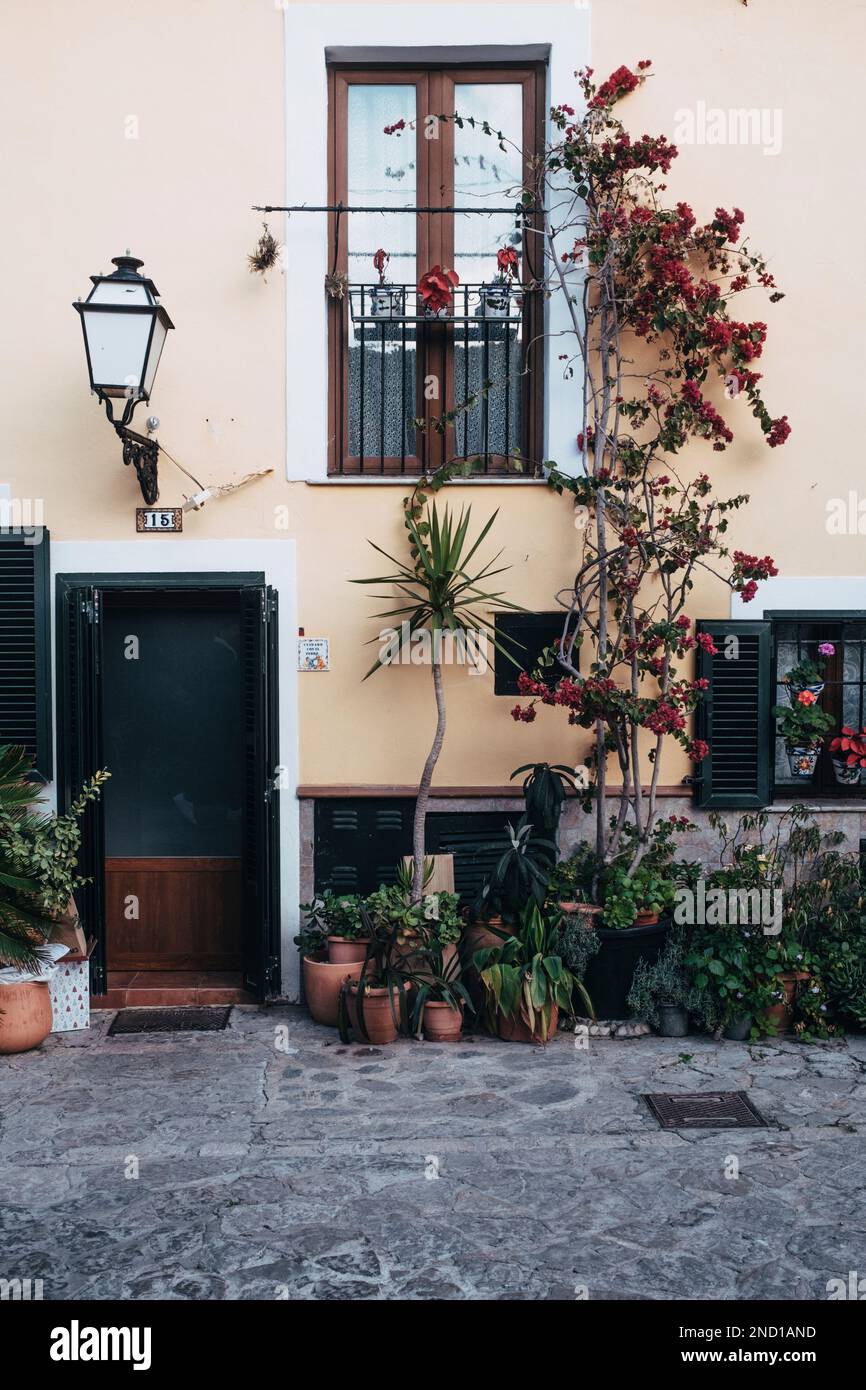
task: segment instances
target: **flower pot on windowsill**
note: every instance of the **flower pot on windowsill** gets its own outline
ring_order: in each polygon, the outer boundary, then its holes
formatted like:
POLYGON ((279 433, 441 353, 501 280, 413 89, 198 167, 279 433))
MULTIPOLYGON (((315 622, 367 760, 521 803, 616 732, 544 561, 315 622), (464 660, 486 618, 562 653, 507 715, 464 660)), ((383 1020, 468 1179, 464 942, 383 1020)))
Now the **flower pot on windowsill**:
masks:
POLYGON ((797 698, 802 692, 807 691, 817 698, 821 695, 825 687, 825 682, 821 681, 805 685, 793 685, 789 684, 786 686, 789 702, 794 706, 797 702, 797 698))
POLYGON ((787 745, 787 751, 791 776, 800 779, 811 779, 814 775, 820 750, 819 746, 810 747, 806 745, 787 745))
POLYGON ((855 785, 861 780, 861 768, 859 762, 849 765, 846 760, 833 757, 832 762, 836 783, 843 785, 855 785))
POLYGON ((480 286, 479 291, 479 302, 476 312, 477 317, 491 319, 500 319, 509 317, 512 291, 510 285, 505 282, 494 281, 480 286))
POLYGON ((327 938, 329 963, 337 965, 346 965, 360 963, 366 959, 368 941, 334 935, 327 938))
POLYGON ((405 316, 405 292, 402 286, 385 284, 371 287, 369 294, 369 313, 371 317, 383 319, 399 319, 405 316))

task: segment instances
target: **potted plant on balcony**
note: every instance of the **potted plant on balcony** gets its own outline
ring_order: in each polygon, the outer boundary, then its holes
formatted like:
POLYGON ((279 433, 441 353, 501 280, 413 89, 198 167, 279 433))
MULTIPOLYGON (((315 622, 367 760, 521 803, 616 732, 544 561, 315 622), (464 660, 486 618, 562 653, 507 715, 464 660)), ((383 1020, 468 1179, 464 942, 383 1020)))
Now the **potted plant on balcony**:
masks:
POLYGON ((823 692, 825 686, 824 675, 827 659, 835 654, 835 645, 831 642, 823 642, 818 645, 816 661, 806 657, 802 658, 786 674, 784 679, 789 700, 793 704, 797 696, 805 690, 817 697, 823 692))
POLYGON ((459 283, 459 277, 454 271, 437 264, 421 276, 418 285, 418 296, 425 318, 446 318, 453 303, 453 291, 459 283))
POLYGON ((556 1031, 560 1009, 571 1011, 574 990, 580 994, 589 1013, 593 1017, 592 1002, 583 984, 573 976, 555 950, 554 929, 542 914, 537 902, 533 901, 526 908, 516 934, 498 945, 481 949, 476 953, 475 962, 485 994, 487 1024, 491 1033, 507 1041, 545 1043, 556 1031))
POLYGON ((786 746, 791 774, 794 778, 807 779, 813 777, 821 746, 833 722, 832 717, 817 706, 817 694, 804 688, 795 696, 791 706, 774 705, 772 712, 777 721, 777 729, 786 746))
POLYGON ((509 316, 512 293, 512 282, 519 266, 518 252, 511 246, 503 246, 497 252, 497 275, 493 281, 482 284, 479 289, 479 298, 478 315, 485 318, 505 318, 509 316))
POLYGON ((856 784, 860 779, 862 769, 866 768, 866 727, 859 733, 848 726, 842 726, 841 733, 832 739, 829 746, 836 782, 845 785, 856 784))
POLYGON ((373 264, 378 276, 378 284, 370 288, 370 316, 378 318, 386 319, 403 318, 405 310, 405 292, 403 286, 393 284, 386 280, 385 272, 390 259, 389 254, 384 248, 378 248, 373 256, 373 264))

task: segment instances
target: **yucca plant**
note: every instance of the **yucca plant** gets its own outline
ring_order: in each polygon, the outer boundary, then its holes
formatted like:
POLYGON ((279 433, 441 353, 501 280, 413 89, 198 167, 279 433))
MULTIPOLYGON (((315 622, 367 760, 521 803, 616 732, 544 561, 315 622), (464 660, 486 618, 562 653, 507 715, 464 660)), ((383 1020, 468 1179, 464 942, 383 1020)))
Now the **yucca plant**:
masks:
POLYGON ((579 992, 590 1017, 595 1017, 591 999, 584 985, 565 965, 553 948, 553 930, 534 902, 525 910, 519 931, 498 946, 483 948, 475 953, 474 962, 485 990, 488 1028, 497 1035, 499 1018, 521 1018, 532 1034, 546 1040, 549 1034, 554 1004, 564 1011, 571 1011, 573 992, 579 992))
MULTIPOLYGON (((474 543, 468 538, 472 507, 462 508, 456 518, 447 505, 440 518, 435 502, 430 505, 429 520, 419 520, 408 511, 405 522, 410 542, 410 562, 401 562, 373 542, 369 543, 396 568, 391 573, 351 582, 370 585, 392 584, 408 602, 374 615, 400 624, 364 678, 398 658, 419 632, 429 634, 429 653, 437 712, 436 732, 422 772, 416 800, 413 830, 413 854, 412 901, 418 901, 423 895, 426 815, 433 775, 445 739, 446 710, 442 669, 443 638, 449 638, 467 654, 477 653, 476 636, 481 634, 509 659, 515 660, 496 632, 491 619, 480 609, 523 611, 503 598, 502 592, 489 592, 479 587, 508 567, 495 568, 502 551, 471 575, 468 565, 489 533, 498 511, 487 520, 474 543)), ((392 594, 377 594, 375 598, 392 601, 392 594)))

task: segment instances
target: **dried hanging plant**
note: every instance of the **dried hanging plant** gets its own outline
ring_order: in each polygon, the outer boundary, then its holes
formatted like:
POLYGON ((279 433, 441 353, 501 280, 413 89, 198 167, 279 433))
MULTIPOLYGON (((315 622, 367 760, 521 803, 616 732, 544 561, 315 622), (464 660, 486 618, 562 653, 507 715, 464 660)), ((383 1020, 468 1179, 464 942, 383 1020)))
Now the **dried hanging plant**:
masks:
POLYGON ((273 236, 266 222, 263 224, 263 231, 253 253, 248 256, 250 273, 259 273, 263 275, 277 264, 282 247, 273 236))
POLYGON ((337 300, 343 300, 348 286, 348 276, 345 274, 333 272, 325 274, 325 287, 327 295, 331 298, 337 300))

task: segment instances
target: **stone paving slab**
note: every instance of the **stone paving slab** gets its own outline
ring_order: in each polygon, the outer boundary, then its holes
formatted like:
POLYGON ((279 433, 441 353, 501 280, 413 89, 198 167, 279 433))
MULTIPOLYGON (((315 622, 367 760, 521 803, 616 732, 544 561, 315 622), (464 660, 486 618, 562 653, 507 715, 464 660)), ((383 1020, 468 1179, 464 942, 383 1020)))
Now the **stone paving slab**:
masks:
POLYGON ((587 1051, 562 1032, 544 1049, 471 1036, 454 1045, 346 1046, 296 1008, 235 1008, 224 1033, 106 1036, 111 1014, 97 1015, 89 1034, 53 1035, 37 1052, 0 1060, 0 1277, 42 1278, 46 1298, 373 1299, 824 1299, 828 1279, 866 1273, 866 1037, 808 1047, 786 1039, 752 1046, 701 1039, 591 1040, 587 1051), (751 1131, 659 1131, 640 1094, 745 1089, 771 1126, 751 1131))

